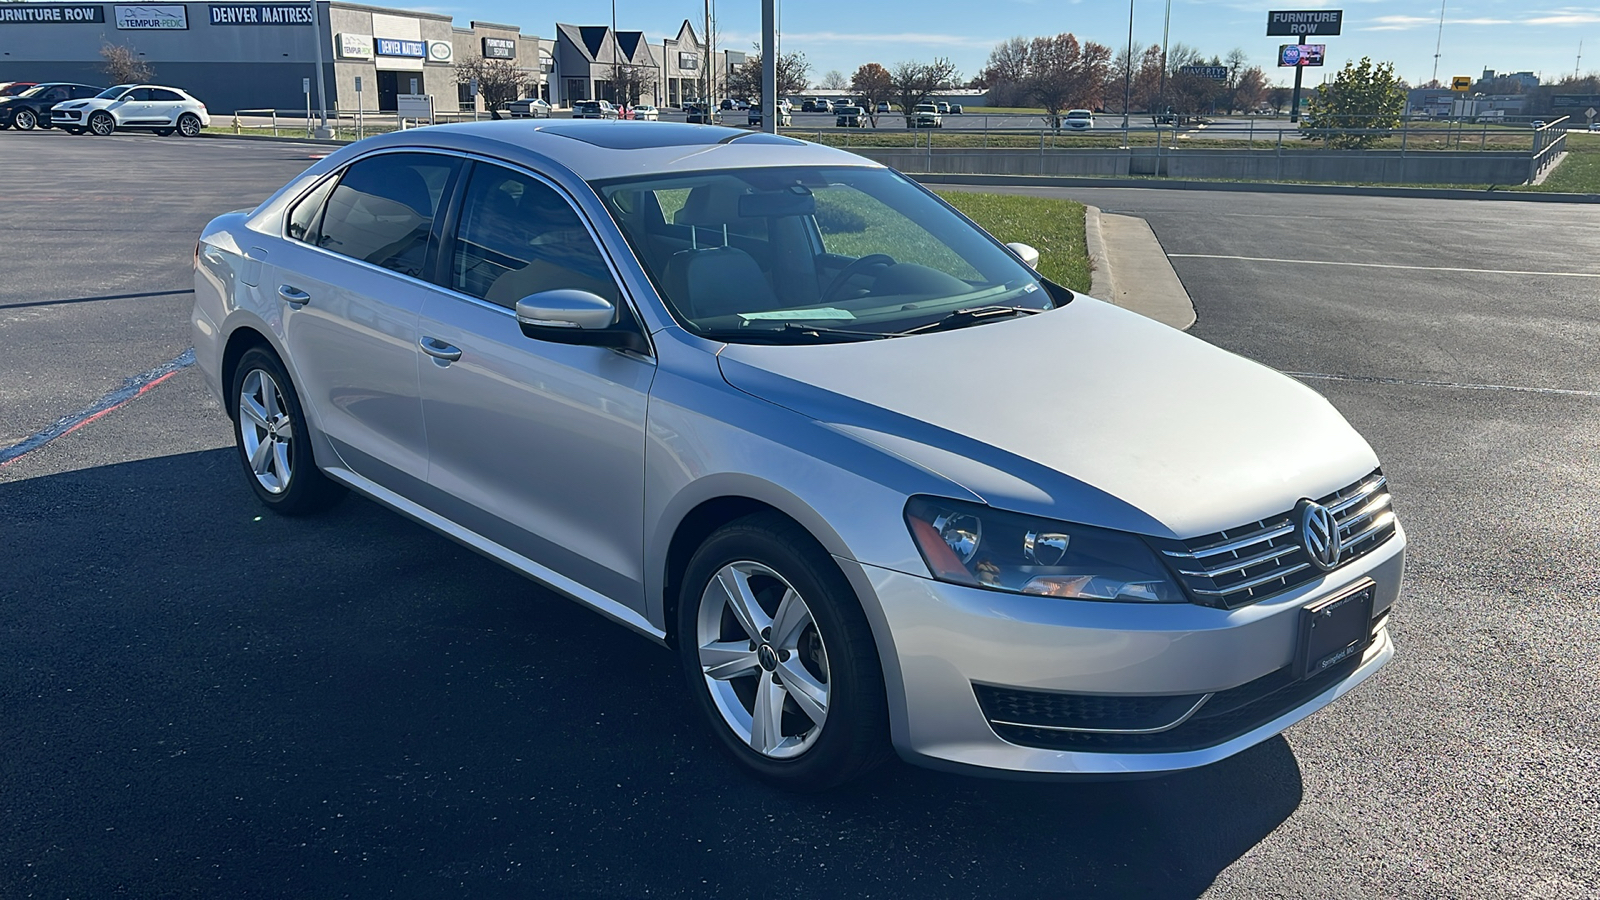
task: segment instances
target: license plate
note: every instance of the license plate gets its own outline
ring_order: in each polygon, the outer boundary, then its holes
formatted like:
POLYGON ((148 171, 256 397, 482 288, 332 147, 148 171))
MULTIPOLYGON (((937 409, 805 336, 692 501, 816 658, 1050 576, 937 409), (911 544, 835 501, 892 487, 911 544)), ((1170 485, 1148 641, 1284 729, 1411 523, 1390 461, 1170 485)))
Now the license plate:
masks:
POLYGON ((1368 581, 1334 595, 1320 599, 1302 608, 1297 659, 1297 675, 1303 679, 1314 678, 1351 659, 1359 657, 1369 643, 1371 635, 1370 621, 1374 600, 1374 584, 1368 581))

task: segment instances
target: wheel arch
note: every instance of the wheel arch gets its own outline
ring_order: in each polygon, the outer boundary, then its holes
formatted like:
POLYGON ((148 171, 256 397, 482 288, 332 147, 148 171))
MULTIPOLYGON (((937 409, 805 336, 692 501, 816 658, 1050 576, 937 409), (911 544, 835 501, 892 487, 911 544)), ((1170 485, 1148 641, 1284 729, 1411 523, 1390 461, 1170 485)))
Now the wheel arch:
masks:
POLYGON ((232 386, 237 367, 244 354, 250 349, 258 347, 263 348, 277 357, 280 363, 284 363, 283 356, 266 336, 260 331, 248 325, 243 325, 233 330, 228 337, 222 356, 219 372, 219 378, 222 389, 225 410, 230 419, 236 418, 238 398, 233 396, 232 386))

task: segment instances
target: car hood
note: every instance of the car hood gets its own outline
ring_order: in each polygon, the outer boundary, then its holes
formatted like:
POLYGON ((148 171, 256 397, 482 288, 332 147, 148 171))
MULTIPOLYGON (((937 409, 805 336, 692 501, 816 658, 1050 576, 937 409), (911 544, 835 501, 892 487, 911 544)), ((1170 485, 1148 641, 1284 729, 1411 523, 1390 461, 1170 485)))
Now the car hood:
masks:
POLYGON ((797 346, 727 344, 718 355, 724 377, 731 386, 813 418, 954 483, 998 507, 1164 537, 1189 538, 1283 513, 1304 497, 1320 497, 1350 484, 1378 467, 1373 450, 1322 396, 1292 378, 1131 312, 1081 296, 1063 308, 1037 315, 944 332, 876 341, 797 346))

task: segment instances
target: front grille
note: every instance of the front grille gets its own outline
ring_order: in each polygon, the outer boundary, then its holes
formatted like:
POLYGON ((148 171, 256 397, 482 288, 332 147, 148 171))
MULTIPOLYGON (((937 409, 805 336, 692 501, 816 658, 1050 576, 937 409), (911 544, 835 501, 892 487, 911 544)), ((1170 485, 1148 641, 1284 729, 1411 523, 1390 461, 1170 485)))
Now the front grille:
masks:
POLYGON ((52 110, 52 119, 64 119, 76 121, 79 115, 77 111, 52 110))
MULTIPOLYGON (((1135 696, 1117 697, 1006 690, 1003 694, 1026 698, 1026 704, 1007 697, 1007 706, 993 702, 1000 689, 973 685, 994 733, 1010 743, 1042 749, 1132 753, 1185 752, 1213 747, 1247 733, 1307 703, 1356 670, 1362 662, 1361 655, 1308 679, 1296 680, 1291 667, 1285 667, 1240 686, 1213 694, 1187 719, 1169 729, 1143 733, 1121 733, 1074 729, 1059 711, 1076 711, 1083 700, 1100 708, 1135 710, 1154 704, 1187 701, 1192 709, 1195 694, 1180 698, 1135 696), (1016 717, 1004 718, 1002 712, 1016 717)), ((1387 609, 1372 620, 1371 631, 1375 637, 1387 622, 1387 609)), ((1121 721, 1136 721, 1130 715, 1121 721)))
POLYGON ((1044 726, 1091 731, 1114 730, 1130 731, 1153 730, 1169 727, 1191 711, 1204 695, 1200 694, 1173 696, 1093 695, 1019 690, 974 684, 974 690, 985 715, 993 723, 1018 726, 1044 726))
MULTIPOLYGON (((1181 542, 1181 548, 1163 548, 1190 594, 1203 604, 1231 609, 1270 597, 1308 582, 1323 573, 1313 565, 1301 544, 1294 509, 1263 520, 1181 542)), ((1380 469, 1363 479, 1316 501, 1330 509, 1338 526, 1343 548, 1339 561, 1341 566, 1370 552, 1394 534, 1397 526, 1386 481, 1380 469)))

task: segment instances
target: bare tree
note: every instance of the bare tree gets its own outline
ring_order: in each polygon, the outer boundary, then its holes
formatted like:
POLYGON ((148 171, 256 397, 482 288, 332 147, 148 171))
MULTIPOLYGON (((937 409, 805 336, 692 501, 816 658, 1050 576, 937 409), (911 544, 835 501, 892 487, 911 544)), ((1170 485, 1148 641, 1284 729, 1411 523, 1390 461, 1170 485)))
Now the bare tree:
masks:
POLYGON ((992 49, 985 67, 974 80, 977 86, 987 89, 989 106, 1019 106, 1027 99, 1024 83, 1029 75, 1029 54, 1030 44, 1029 39, 1017 36, 998 44, 992 49))
POLYGON ((100 50, 103 62, 101 69, 112 83, 117 84, 139 83, 152 81, 155 76, 154 68, 139 56, 131 46, 105 43, 100 50))
POLYGON ((482 98, 493 119, 501 118, 500 111, 505 105, 522 96, 524 90, 531 87, 532 75, 520 70, 514 60, 490 59, 475 55, 454 64, 457 83, 469 83, 475 78, 478 83, 478 93, 482 98))
POLYGON ((850 82, 842 72, 836 69, 829 71, 822 76, 819 87, 829 90, 842 90, 846 89, 850 86, 850 82))
POLYGON ((960 77, 955 65, 947 58, 940 57, 927 64, 909 60, 897 63, 891 71, 891 88, 897 94, 909 128, 914 119, 912 113, 916 106, 938 91, 949 89, 960 77))
MULTIPOLYGON (((763 72, 763 61, 757 44, 756 52, 747 56, 745 63, 732 71, 728 76, 726 85, 728 96, 748 99, 753 103, 759 103, 762 96, 763 72)), ((777 63, 777 98, 806 91, 809 66, 803 51, 780 54, 777 63)))

